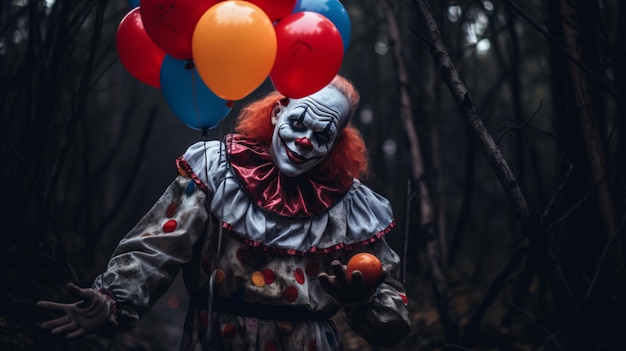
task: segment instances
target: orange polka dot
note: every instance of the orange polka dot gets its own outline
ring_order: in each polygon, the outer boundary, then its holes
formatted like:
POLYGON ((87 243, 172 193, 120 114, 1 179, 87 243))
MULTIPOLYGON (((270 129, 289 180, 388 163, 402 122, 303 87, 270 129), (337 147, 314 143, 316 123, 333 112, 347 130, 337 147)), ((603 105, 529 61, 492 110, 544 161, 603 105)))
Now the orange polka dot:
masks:
POLYGON ((290 335, 293 331, 293 323, 286 321, 278 321, 277 323, 280 333, 284 335, 290 335))
POLYGON ((146 237, 152 235, 152 234, 147 232, 142 234, 141 233, 140 237, 146 237))
POLYGON ((189 176, 185 170, 181 167, 178 167, 178 171, 179 175, 181 175, 183 177, 188 178, 189 176))
POLYGON ((220 270, 219 268, 215 270, 215 282, 218 284, 220 284, 224 282, 225 277, 225 273, 221 268, 220 270))
POLYGON ((263 273, 259 271, 254 271, 256 272, 253 272, 251 277, 252 283, 256 286, 257 286, 261 287, 265 285, 265 277, 263 273))

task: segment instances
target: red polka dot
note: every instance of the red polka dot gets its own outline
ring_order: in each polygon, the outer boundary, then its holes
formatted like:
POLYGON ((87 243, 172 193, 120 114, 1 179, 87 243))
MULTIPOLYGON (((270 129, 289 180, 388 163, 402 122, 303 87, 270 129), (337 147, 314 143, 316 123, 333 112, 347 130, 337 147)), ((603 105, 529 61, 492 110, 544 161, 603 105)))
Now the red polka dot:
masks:
POLYGON ((266 351, 276 351, 278 349, 275 341, 271 340, 267 342, 265 348, 266 351))
POLYGON ((304 272, 299 268, 297 268, 294 272, 294 276, 296 280, 299 284, 303 284, 305 280, 304 272))
POLYGON ((408 297, 404 294, 400 293, 399 295, 403 301, 405 305, 408 304, 408 297))
POLYGON ((236 333, 236 329, 234 325, 232 324, 228 324, 222 329, 221 333, 222 337, 223 337, 226 339, 231 339, 235 337, 236 333))
POLYGON ((177 227, 177 222, 174 220, 168 220, 163 226, 162 230, 166 233, 170 233, 174 231, 177 227))
POLYGON ((308 343, 308 350, 311 351, 315 351, 317 350, 316 345, 316 341, 315 339, 311 339, 308 343))
POLYGON ((172 202, 166 209, 166 216, 169 218, 173 217, 177 210, 178 205, 176 202, 172 202))
POLYGON ((264 269, 262 272, 264 276, 265 280, 265 284, 270 284, 274 282, 275 280, 275 275, 274 271, 268 268, 269 269, 264 269))
POLYGON ((319 264, 316 262, 311 262, 313 261, 306 263, 305 269, 306 275, 312 277, 316 277, 319 273, 320 269, 319 268, 319 264))
POLYGON ((298 297, 298 293, 297 288, 293 286, 290 286, 285 289, 284 294, 285 299, 289 302, 294 302, 298 297))
POLYGON ((249 255, 248 256, 248 251, 247 247, 242 245, 236 251, 236 257, 239 261, 243 262, 247 260, 249 255))

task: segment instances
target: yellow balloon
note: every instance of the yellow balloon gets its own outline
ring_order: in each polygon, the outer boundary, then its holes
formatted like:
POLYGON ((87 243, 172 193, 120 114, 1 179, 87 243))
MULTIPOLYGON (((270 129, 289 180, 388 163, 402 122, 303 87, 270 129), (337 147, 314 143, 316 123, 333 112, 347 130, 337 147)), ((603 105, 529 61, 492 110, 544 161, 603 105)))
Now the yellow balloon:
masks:
POLYGON ((275 61, 277 49, 277 41, 272 22, 264 12, 258 6, 246 1, 233 0, 218 3, 205 12, 196 25, 192 40, 192 50, 193 60, 200 76, 213 93, 223 99, 232 101, 242 99, 262 84, 269 74, 275 61))

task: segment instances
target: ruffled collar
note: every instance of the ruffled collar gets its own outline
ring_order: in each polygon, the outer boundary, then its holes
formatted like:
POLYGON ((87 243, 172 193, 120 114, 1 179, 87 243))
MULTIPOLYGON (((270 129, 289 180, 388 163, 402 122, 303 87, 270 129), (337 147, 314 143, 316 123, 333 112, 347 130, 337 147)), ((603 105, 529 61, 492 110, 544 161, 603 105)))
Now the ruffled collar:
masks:
POLYGON ((350 188, 350 184, 342 184, 339 178, 332 178, 318 172, 311 171, 299 177, 288 177, 282 174, 273 163, 267 147, 255 140, 239 135, 228 135, 226 139, 226 151, 231 168, 241 186, 248 194, 256 205, 264 209, 283 216, 294 217, 311 217, 328 209, 342 199, 350 188))
MULTIPOLYGON (((205 193, 210 196, 210 203, 206 204, 214 216, 221 221, 222 225, 243 239, 249 245, 280 253, 295 255, 343 250, 350 250, 362 245, 367 245, 380 239, 394 227, 392 207, 387 199, 376 193, 355 178, 343 196, 338 196, 337 202, 312 217, 293 217, 280 215, 260 207, 240 182, 229 163, 226 154, 227 144, 215 140, 194 143, 177 161, 180 175, 192 179, 190 183, 198 186, 205 193)), ((233 149, 242 143, 230 143, 233 149)), ((261 162, 246 161, 257 164, 260 168, 261 162)), ((270 160, 266 154, 265 159, 270 160)))

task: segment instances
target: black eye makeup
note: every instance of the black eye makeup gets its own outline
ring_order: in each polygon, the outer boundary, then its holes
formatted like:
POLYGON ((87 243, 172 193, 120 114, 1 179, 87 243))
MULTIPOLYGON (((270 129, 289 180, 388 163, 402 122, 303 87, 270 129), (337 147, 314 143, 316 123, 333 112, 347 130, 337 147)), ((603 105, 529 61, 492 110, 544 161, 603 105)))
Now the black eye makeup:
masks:
POLYGON ((322 131, 318 132, 315 133, 314 136, 320 147, 325 145, 329 143, 333 137, 333 134, 331 130, 331 123, 329 123, 322 131))
POLYGON ((308 107, 304 107, 304 109, 302 113, 296 118, 290 118, 290 125, 293 130, 298 131, 304 131, 308 128, 304 125, 303 121, 305 117, 308 107))
POLYGON ((290 121, 290 125, 293 130, 298 131, 303 131, 307 129, 300 119, 291 119, 290 121))

